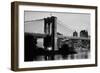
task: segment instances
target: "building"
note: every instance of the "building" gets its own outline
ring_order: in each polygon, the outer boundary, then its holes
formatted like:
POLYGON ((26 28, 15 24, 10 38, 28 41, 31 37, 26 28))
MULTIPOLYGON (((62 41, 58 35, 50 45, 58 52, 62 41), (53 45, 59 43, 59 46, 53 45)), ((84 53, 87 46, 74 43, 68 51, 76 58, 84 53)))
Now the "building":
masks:
POLYGON ((88 31, 86 30, 81 30, 80 33, 80 37, 88 37, 88 31))
POLYGON ((74 33, 73 31, 73 37, 77 37, 78 35, 79 34, 75 31, 74 33))

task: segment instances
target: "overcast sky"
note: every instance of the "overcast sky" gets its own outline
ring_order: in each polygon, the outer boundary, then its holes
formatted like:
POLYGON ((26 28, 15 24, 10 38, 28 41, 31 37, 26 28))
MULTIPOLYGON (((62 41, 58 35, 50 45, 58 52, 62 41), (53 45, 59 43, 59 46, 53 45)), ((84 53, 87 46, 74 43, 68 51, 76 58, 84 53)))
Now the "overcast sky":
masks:
MULTIPOLYGON (((90 36, 90 14, 86 14, 82 13, 84 14, 76 13, 63 13, 55 12, 57 13, 53 12, 52 13, 50 12, 39 12, 29 11, 25 11, 25 18, 24 16, 25 20, 25 21, 29 21, 33 20, 42 19, 48 17, 52 16, 50 15, 57 17, 57 31, 62 33, 67 36, 72 36, 73 32, 76 31, 79 33, 81 30, 87 30, 90 36)), ((43 21, 34 21, 36 22, 32 21, 34 22, 30 22, 32 24, 33 23, 34 25, 32 26, 37 28, 34 29, 31 28, 33 27, 29 28, 28 27, 28 25, 26 24, 30 24, 28 23, 25 23, 26 28, 25 27, 25 31, 29 31, 27 29, 28 28, 29 29, 33 29, 31 30, 30 31, 36 31, 36 29, 38 30, 39 29, 39 31, 43 31, 42 27, 43 29, 44 25, 43 27, 43 21), (39 27, 38 26, 39 24, 39 27)))

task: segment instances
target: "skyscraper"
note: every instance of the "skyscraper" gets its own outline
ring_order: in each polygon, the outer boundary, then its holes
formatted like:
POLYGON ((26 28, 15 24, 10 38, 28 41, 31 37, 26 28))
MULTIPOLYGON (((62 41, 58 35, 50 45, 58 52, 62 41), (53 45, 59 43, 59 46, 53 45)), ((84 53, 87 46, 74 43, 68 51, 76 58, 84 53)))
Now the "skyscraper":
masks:
POLYGON ((75 32, 73 32, 73 36, 76 37, 78 36, 78 34, 75 30, 75 32))
POLYGON ((88 37, 88 31, 86 30, 81 30, 80 33, 80 37, 88 37))

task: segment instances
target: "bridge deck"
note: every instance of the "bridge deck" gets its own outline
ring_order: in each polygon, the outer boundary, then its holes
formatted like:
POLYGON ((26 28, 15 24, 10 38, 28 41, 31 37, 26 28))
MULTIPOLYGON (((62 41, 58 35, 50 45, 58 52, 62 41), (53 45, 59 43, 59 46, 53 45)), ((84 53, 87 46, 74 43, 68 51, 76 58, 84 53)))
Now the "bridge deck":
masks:
MULTIPOLYGON (((70 39, 83 40, 90 40, 90 37, 79 37, 67 36, 57 35, 56 38, 64 38, 65 40, 70 39)), ((26 34, 30 34, 37 38, 43 38, 47 36, 47 34, 34 33, 28 33, 26 34)))

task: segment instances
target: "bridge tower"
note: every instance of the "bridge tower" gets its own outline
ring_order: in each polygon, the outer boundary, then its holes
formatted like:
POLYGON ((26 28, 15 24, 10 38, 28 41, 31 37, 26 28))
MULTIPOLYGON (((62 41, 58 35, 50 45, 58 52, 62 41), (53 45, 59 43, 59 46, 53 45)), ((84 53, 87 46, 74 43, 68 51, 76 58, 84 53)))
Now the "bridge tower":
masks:
MULTIPOLYGON (((44 33, 47 34, 47 37, 44 38, 44 46, 47 51, 50 46, 52 48, 50 49, 53 53, 57 47, 56 40, 57 42, 56 38, 56 34, 57 30, 56 32, 57 28, 56 30, 57 24, 57 18, 53 16, 45 18, 44 19, 44 33)), ((54 59, 54 56, 51 58, 54 59)))

